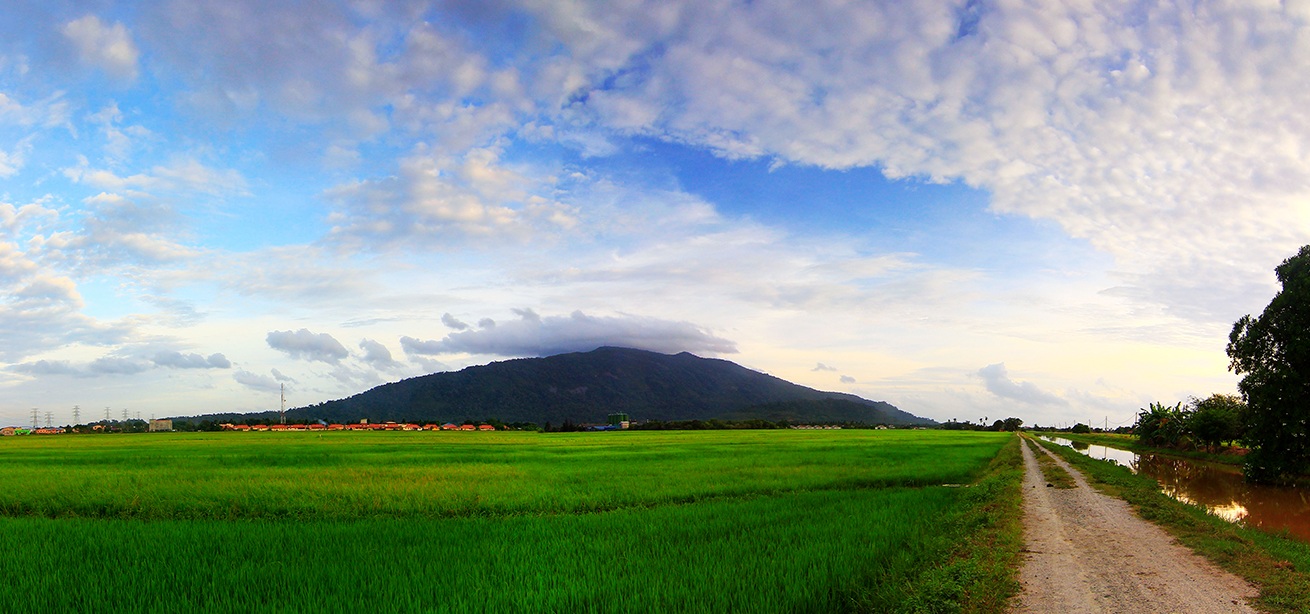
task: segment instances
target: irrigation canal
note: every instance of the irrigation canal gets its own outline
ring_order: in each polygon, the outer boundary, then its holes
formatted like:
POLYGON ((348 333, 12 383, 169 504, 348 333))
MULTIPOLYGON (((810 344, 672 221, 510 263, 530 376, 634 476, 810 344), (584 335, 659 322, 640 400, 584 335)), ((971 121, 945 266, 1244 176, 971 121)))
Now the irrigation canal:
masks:
POLYGON ((1163 492, 1181 501, 1203 505, 1212 513, 1227 520, 1274 531, 1283 529, 1303 541, 1310 542, 1310 489, 1246 484, 1238 467, 1148 453, 1140 453, 1099 445, 1091 445, 1057 437, 1043 437, 1057 444, 1069 446, 1091 457, 1115 462, 1137 473, 1155 478, 1163 492))

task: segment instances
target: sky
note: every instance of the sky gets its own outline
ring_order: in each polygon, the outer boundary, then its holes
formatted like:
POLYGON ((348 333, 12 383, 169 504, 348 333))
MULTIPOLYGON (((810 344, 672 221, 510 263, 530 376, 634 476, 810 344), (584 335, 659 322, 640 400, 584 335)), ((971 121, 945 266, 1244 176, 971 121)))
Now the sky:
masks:
POLYGON ((1234 320, 1261 311, 1278 289, 1272 270, 1310 237, 1310 0, 1150 2, 1103 0, 854 2, 694 1, 102 1, 16 0, 0 15, 0 424, 29 424, 34 410, 60 424, 126 415, 152 417, 276 409, 283 386, 290 408, 348 396, 386 382, 505 359, 618 346, 722 358, 814 388, 852 393, 944 422, 1020 417, 1028 424, 1130 425, 1140 407, 1237 391, 1224 349, 1234 320))

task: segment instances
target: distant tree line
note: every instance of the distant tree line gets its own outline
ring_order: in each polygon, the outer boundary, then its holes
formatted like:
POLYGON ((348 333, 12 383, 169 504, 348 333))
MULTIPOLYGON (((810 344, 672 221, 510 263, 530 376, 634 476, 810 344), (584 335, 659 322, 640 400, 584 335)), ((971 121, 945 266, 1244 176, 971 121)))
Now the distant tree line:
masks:
POLYGON ((140 419, 129 419, 127 420, 114 420, 100 421, 86 424, 66 425, 62 427, 66 433, 73 434, 129 433, 148 432, 148 422, 140 419))
POLYGON ((937 428, 944 430, 965 430, 988 431, 1001 431, 1012 432, 1020 430, 1024 421, 1018 418, 1011 417, 1001 420, 996 420, 991 425, 987 425, 983 422, 978 423, 966 422, 960 422, 953 420, 939 424, 937 428))

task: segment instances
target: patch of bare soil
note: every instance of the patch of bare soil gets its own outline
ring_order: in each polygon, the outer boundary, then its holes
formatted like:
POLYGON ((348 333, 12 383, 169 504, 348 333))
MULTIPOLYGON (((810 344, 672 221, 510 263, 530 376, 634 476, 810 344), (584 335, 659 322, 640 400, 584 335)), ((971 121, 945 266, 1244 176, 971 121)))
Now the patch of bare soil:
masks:
POLYGON ((1179 544, 1161 528, 1136 516, 1126 502, 1091 489, 1082 474, 1059 458, 1036 445, 1037 454, 1048 454, 1073 477, 1078 486, 1071 489, 1048 488, 1029 441, 1022 447, 1025 464, 1024 499, 1025 542, 1024 563, 1020 573, 1022 590, 1013 607, 1014 612, 1121 612, 1126 613, 1171 612, 1204 613, 1256 612, 1246 602, 1257 595, 1257 589, 1179 544))

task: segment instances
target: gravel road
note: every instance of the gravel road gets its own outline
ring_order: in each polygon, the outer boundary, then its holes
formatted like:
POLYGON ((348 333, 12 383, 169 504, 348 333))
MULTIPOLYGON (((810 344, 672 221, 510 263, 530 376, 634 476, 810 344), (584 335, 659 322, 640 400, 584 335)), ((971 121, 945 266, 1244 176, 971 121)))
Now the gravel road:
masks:
POLYGON ((1049 613, 1106 612, 1142 613, 1153 612, 1208 613, 1255 612, 1246 602, 1257 594, 1256 588, 1209 562, 1178 543, 1161 528, 1137 517, 1125 501, 1102 494, 1089 487, 1081 474, 1055 455, 1050 455, 1074 477, 1078 487, 1071 489, 1048 488, 1033 454, 1051 454, 1025 440, 1023 450, 1026 472, 1024 484, 1025 558, 1020 575, 1022 589, 1012 611, 1049 613))

